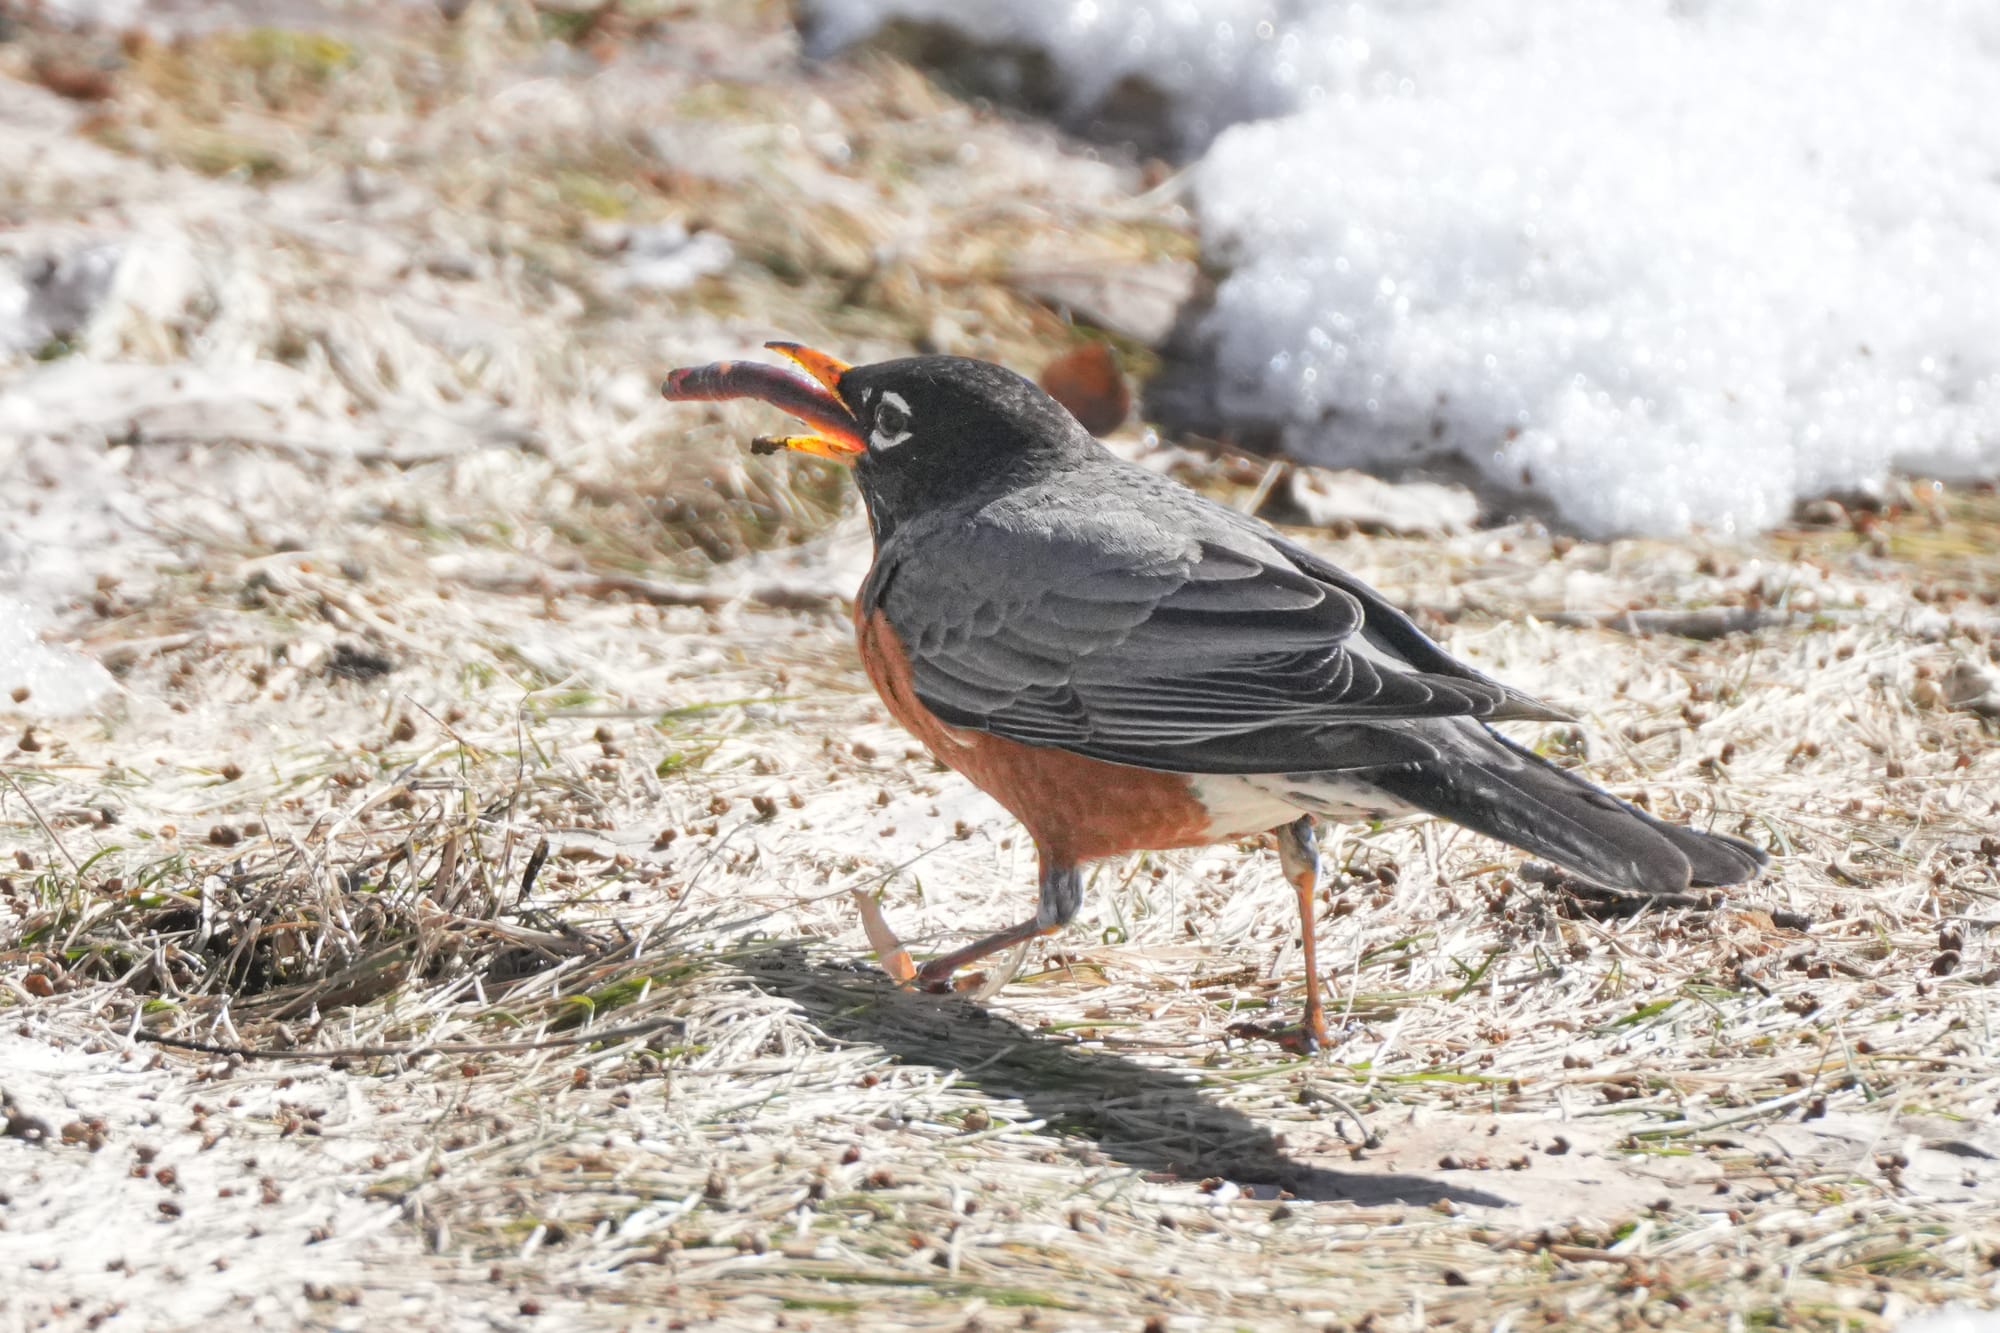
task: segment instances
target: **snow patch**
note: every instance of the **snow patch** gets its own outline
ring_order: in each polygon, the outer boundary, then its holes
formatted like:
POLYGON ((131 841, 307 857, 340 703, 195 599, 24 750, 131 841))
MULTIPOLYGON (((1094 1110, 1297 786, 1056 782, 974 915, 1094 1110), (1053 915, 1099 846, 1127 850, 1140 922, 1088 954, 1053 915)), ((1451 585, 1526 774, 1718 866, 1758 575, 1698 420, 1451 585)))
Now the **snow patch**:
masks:
POLYGON ((1978 0, 1944 0, 1919 12, 1881 0, 1807 8, 1771 0, 1632 6, 1585 0, 1340 5, 1219 0, 1058 0, 964 9, 936 0, 814 0, 818 41, 855 40, 894 16, 956 23, 976 39, 1045 49, 1079 111, 1135 76, 1166 94, 1174 131, 1189 147, 1210 144, 1191 174, 1207 260, 1226 272, 1212 308, 1186 329, 1176 375, 1202 380, 1212 427, 1269 436, 1313 462, 1384 469, 1462 459, 1491 490, 1529 494, 1585 533, 1760 530, 1786 519, 1797 499, 1877 483, 1894 470, 1965 479, 2000 474, 2000 120, 1986 110, 2000 64, 2000 10, 1978 0))
POLYGON ((1896 1333, 2000 1333, 2000 1312, 1977 1309, 1965 1306, 1951 1306, 1904 1321, 1897 1325, 1896 1333))
POLYGON ((0 593, 0 711, 41 718, 81 714, 96 705, 114 686, 113 678, 99 663, 70 648, 40 637, 47 618, 20 599, 0 593))
POLYGON ((11 237, 0 257, 0 358, 36 354, 53 342, 103 342, 118 335, 134 321, 164 321, 182 310, 199 287, 200 275, 190 246, 182 233, 166 230, 147 236, 47 236, 30 246, 22 236, 11 237))

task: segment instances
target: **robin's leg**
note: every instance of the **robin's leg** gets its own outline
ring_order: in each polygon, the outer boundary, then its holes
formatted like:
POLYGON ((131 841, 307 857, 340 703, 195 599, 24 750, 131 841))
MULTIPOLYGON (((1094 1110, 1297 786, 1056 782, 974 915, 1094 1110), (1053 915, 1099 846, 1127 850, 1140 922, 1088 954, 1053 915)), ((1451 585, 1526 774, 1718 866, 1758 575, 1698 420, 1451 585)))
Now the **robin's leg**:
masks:
POLYGON ((917 982, 929 986, 946 985, 954 972, 1004 949, 1056 933, 1073 918, 1080 905, 1082 894, 1082 879, 1079 866, 1055 862, 1044 850, 1041 855, 1039 908, 1035 918, 975 941, 956 951, 927 961, 916 973, 917 982))
POLYGON ((1316 956, 1315 897, 1321 865, 1312 815, 1303 815, 1298 820, 1273 830, 1283 871, 1296 893, 1301 919, 1306 987, 1305 1013, 1299 1030, 1300 1045, 1309 1051, 1329 1047, 1330 1039, 1322 1003, 1316 956))

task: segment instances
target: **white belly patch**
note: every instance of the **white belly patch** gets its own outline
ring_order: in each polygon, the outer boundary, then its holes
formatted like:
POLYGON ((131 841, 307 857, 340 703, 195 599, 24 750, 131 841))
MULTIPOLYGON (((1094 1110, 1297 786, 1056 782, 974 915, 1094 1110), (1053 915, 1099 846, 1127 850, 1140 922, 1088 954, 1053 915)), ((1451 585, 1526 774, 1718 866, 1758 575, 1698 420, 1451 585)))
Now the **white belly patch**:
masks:
POLYGON ((1264 831, 1289 822, 1306 813, 1341 822, 1373 822, 1415 812, 1415 808, 1348 774, 1336 773, 1249 775, 1201 775, 1190 778, 1192 791, 1210 813, 1211 835, 1219 839, 1264 831))

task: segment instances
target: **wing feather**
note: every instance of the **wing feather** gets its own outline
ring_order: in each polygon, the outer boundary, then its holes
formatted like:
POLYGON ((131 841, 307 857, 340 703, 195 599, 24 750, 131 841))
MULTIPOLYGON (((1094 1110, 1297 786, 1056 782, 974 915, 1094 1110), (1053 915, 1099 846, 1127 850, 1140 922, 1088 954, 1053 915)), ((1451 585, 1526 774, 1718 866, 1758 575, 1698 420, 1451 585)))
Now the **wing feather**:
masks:
POLYGON ((1438 717, 1560 716, 1455 661, 1370 588, 1250 521, 1161 481, 1151 497, 1176 523, 1133 508, 1087 504, 1059 493, 1011 496, 951 528, 905 529, 883 548, 863 594, 863 610, 883 609, 911 656, 912 680, 919 698, 948 724, 1134 766, 1190 773, 1307 772, 1422 760, 1428 748, 1414 730, 1382 724, 1438 717), (901 558, 921 540, 924 559, 901 558))

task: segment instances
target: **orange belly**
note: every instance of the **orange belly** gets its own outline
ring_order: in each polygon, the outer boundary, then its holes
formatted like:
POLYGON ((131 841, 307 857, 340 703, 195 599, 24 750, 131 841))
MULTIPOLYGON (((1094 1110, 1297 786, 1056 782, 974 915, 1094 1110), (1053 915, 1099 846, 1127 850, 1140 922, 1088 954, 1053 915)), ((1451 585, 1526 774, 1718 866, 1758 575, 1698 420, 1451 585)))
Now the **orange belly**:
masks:
POLYGON ((1045 854, 1063 865, 1132 851, 1197 846, 1213 841, 1209 811, 1194 795, 1187 777, 1102 762, 1057 749, 1030 746, 985 733, 947 726, 916 697, 904 645, 882 611, 863 618, 857 605, 856 628, 861 657, 870 679, 893 716, 938 758, 996 799, 1025 826, 1045 854))

